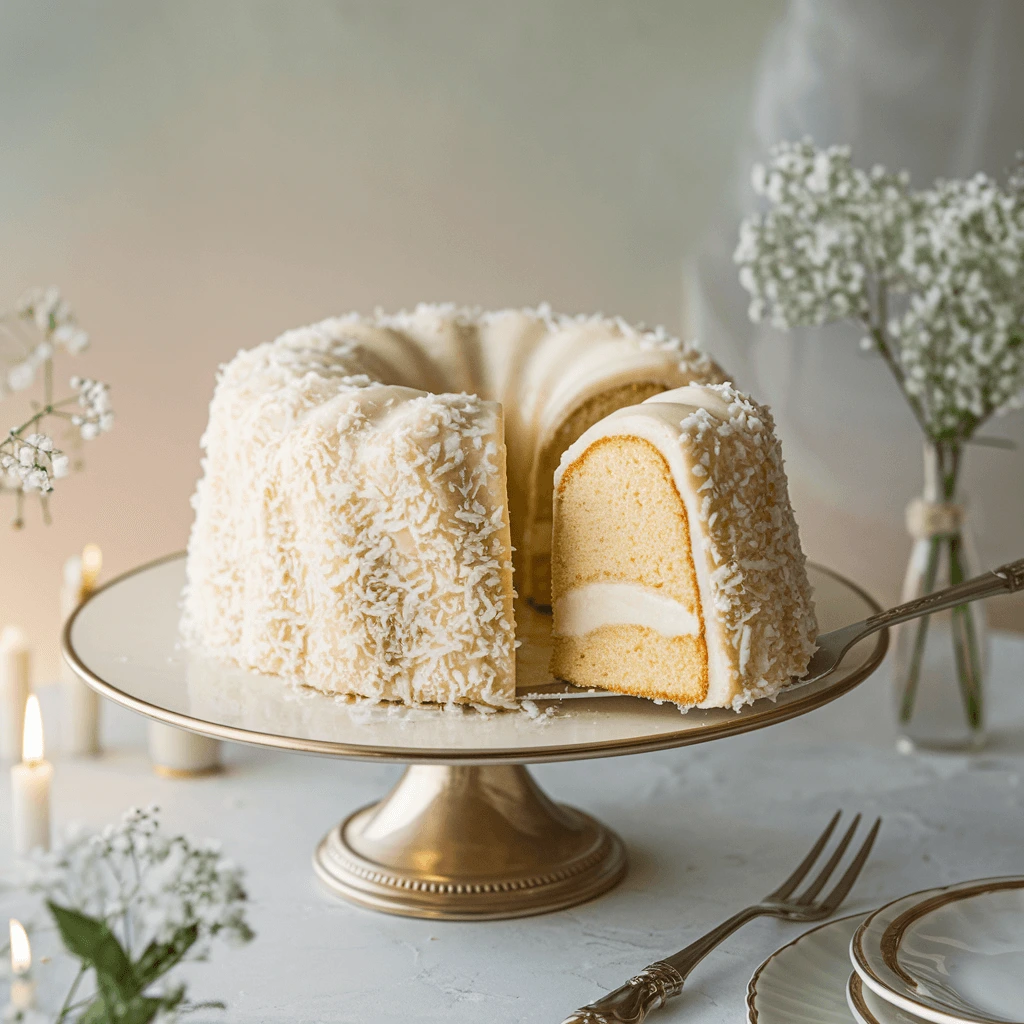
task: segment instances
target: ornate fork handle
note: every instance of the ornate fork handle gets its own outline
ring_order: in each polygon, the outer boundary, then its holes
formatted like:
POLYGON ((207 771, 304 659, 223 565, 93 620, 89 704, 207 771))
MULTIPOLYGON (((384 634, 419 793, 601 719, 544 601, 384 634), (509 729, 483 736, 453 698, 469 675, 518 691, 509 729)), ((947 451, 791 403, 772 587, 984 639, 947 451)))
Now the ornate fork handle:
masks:
POLYGON ((684 979, 672 966, 663 961, 657 961, 619 988, 574 1013, 562 1024, 640 1024, 648 1015, 682 990, 684 979))
POLYGON ((654 962, 619 988, 578 1010, 565 1020, 562 1024, 641 1024, 650 1013, 681 992, 686 978, 695 966, 714 948, 741 926, 768 911, 758 906, 753 906, 742 911, 673 956, 654 962))
POLYGON ((961 604, 1001 593, 1014 593, 1024 588, 1024 558, 959 584, 927 595, 870 617, 861 624, 865 634, 915 618, 961 604))

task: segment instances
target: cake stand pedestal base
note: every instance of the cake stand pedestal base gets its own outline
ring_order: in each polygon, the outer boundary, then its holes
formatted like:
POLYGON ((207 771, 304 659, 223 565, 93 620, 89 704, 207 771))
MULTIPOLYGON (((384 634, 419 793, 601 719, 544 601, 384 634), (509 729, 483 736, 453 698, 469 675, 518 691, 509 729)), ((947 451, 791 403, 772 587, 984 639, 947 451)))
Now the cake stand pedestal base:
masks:
POLYGON ((552 802, 522 765, 470 766, 419 765, 409 767, 391 793, 378 803, 359 810, 326 835, 313 855, 316 873, 337 894, 360 905, 400 915, 447 920, 480 920, 514 918, 552 911, 582 903, 612 888, 626 873, 626 854, 619 837, 582 811, 552 802))

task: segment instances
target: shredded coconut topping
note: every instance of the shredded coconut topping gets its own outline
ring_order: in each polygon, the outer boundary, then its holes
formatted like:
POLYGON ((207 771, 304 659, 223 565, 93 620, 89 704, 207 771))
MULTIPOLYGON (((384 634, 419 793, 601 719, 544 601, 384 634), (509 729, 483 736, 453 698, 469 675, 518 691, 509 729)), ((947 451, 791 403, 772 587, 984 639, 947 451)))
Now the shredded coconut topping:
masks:
MULTIPOLYGON (((573 374, 585 362, 591 374, 615 376, 587 353, 589 335, 582 334, 569 354, 544 363, 545 341, 571 330, 590 329, 602 343, 620 347, 622 360, 652 360, 687 379, 721 379, 720 372, 703 351, 666 333, 596 316, 560 317, 544 304, 535 310, 486 312, 449 305, 419 305, 410 313, 341 316, 295 330, 238 355, 220 371, 204 438, 203 476, 192 499, 196 514, 190 541, 183 621, 185 639, 245 666, 329 691, 411 703, 431 701, 507 706, 514 702, 514 623, 505 430, 499 399, 517 414, 506 441, 532 466, 538 461, 539 425, 574 408, 573 374), (510 323, 518 330, 500 371, 489 331, 510 323)), ((510 480, 515 513, 525 482, 510 480)))
POLYGON ((735 709, 764 696, 773 695, 793 677, 804 674, 813 651, 817 627, 797 525, 791 507, 781 451, 770 411, 729 385, 705 385, 728 404, 728 419, 720 419, 703 408, 694 410, 680 422, 680 440, 690 449, 703 531, 715 613, 722 625, 730 662, 741 691, 732 704, 735 709))

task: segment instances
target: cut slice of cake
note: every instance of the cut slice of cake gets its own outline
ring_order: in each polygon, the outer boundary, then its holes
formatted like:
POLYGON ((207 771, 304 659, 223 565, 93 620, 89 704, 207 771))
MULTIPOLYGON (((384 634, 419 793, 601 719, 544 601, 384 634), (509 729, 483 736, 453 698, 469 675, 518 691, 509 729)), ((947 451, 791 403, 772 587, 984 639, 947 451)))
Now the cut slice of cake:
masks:
POLYGON ((811 596, 778 441, 769 411, 729 385, 689 385, 613 413, 586 431, 564 454, 555 476, 552 576, 554 623, 553 674, 569 682, 700 707, 738 707, 777 692, 807 669, 817 631, 811 596))

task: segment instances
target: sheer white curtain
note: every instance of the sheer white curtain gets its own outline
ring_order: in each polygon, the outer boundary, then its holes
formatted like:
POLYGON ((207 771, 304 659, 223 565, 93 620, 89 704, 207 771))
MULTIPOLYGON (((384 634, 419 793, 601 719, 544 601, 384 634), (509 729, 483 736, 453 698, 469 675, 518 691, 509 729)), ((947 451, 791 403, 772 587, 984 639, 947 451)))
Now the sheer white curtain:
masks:
MULTIPOLYGON (((921 487, 920 437, 903 399, 881 361, 859 352, 857 328, 840 325, 784 333, 750 323, 731 257, 740 217, 755 206, 748 171, 775 141, 811 136, 818 144, 850 143, 856 162, 908 169, 915 184, 982 171, 1001 176, 1024 144, 1024 2, 1004 0, 794 0, 766 44, 753 96, 749 129, 737 159, 737 178, 728 205, 703 251, 691 280, 693 329, 744 385, 773 407, 782 437, 802 531, 809 554, 855 577, 884 600, 896 597, 908 549, 903 527, 903 506, 921 487)), ((966 481, 983 561, 992 564, 1024 555, 1024 418, 1019 413, 994 421, 984 433, 1012 438, 1022 446, 1013 452, 975 446, 968 452, 966 481)), ((1003 598, 989 607, 995 622, 1024 627, 1024 602, 1003 598)))

